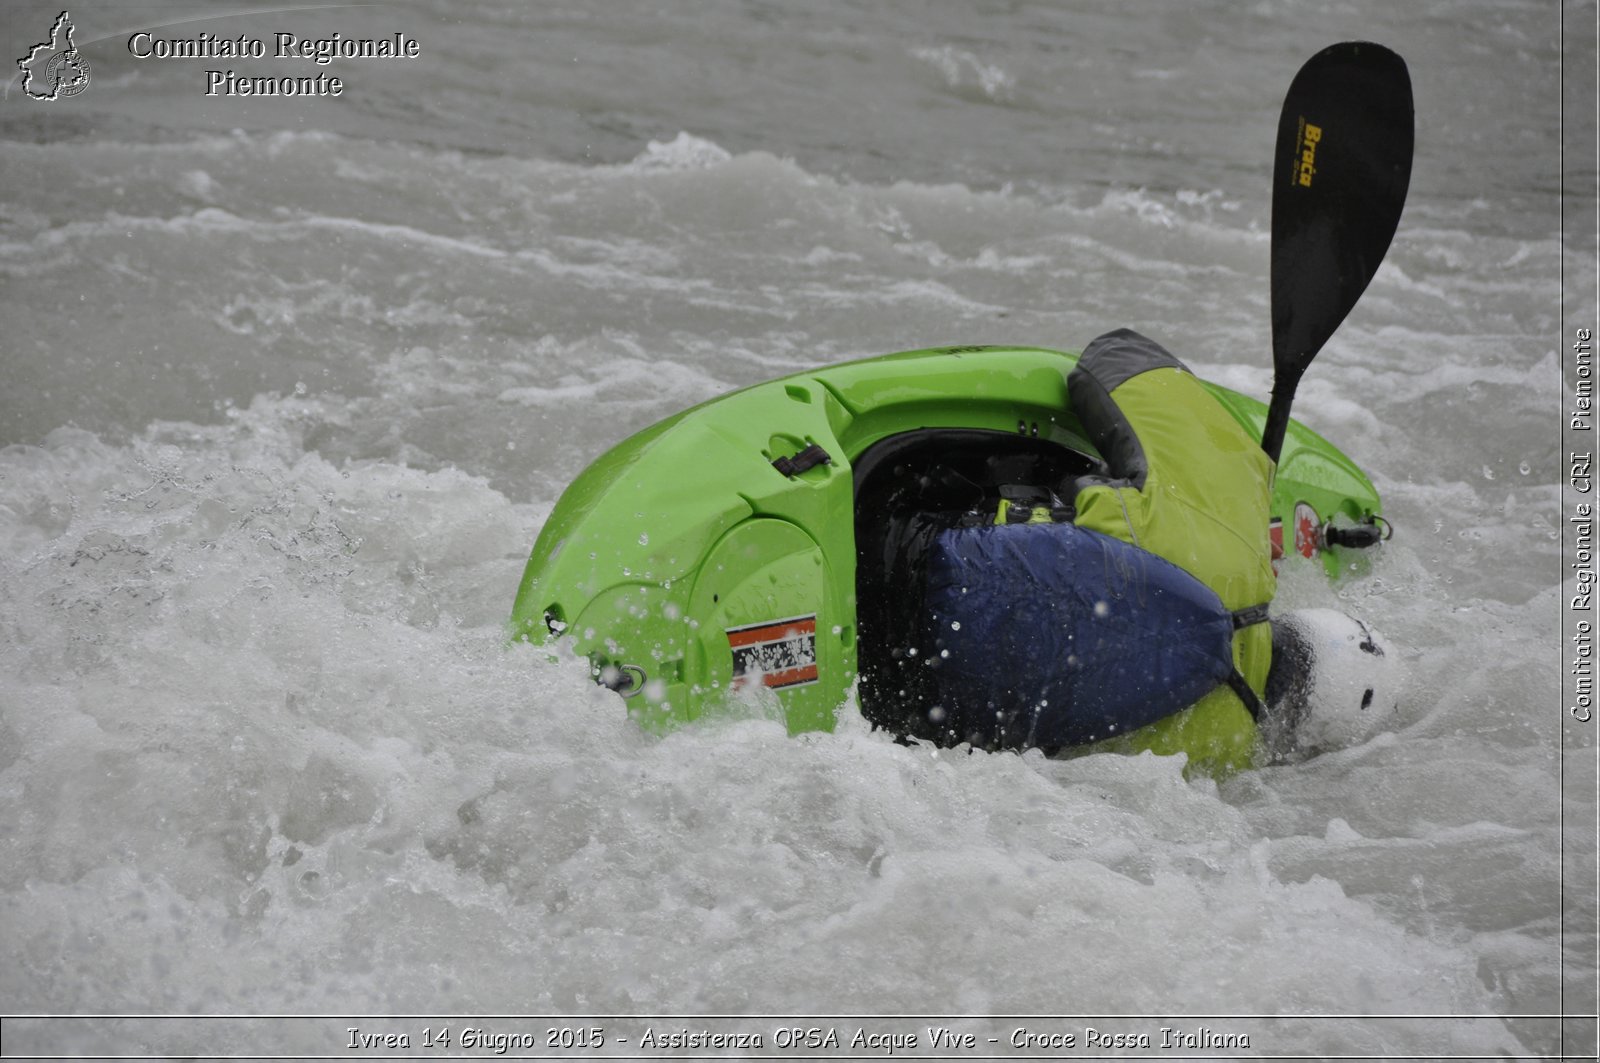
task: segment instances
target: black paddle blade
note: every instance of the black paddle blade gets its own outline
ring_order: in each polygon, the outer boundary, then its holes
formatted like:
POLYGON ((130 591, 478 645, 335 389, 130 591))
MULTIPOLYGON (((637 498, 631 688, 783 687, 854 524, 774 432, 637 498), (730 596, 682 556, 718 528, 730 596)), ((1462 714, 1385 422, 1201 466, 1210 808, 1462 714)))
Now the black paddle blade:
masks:
POLYGON ((1288 406, 1302 373, 1358 300, 1380 265, 1396 230, 1409 184, 1414 142, 1414 107, 1406 63, 1393 51, 1371 42, 1344 42, 1321 51, 1302 67, 1287 93, 1279 125, 1273 175, 1271 290, 1275 385, 1263 446, 1276 461, 1288 418, 1288 406))

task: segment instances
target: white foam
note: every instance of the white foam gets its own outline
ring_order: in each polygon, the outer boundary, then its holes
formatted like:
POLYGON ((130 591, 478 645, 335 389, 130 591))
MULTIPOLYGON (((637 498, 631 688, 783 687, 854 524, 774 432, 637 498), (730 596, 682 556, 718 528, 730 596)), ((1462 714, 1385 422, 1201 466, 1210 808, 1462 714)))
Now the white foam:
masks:
POLYGON ((670 141, 650 141, 643 152, 636 156, 629 165, 630 169, 643 172, 699 170, 712 169, 730 161, 733 157, 727 150, 707 139, 681 131, 670 141))
POLYGON ((985 62, 969 51, 949 45, 938 47, 921 47, 910 50, 912 56, 933 66, 942 76, 950 89, 976 88, 987 98, 998 101, 1010 100, 1016 87, 1016 77, 999 65, 985 62))

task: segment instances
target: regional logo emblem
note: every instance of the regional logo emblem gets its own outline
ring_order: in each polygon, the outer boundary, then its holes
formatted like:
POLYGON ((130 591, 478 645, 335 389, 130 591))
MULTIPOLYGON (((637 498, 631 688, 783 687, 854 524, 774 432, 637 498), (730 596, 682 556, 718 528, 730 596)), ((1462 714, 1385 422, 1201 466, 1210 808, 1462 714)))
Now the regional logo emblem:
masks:
POLYGON ((90 80, 90 67, 73 42, 74 27, 67 11, 63 11, 52 26, 49 40, 33 46, 17 63, 22 72, 22 89, 32 99, 50 101, 79 94, 87 88, 90 80))

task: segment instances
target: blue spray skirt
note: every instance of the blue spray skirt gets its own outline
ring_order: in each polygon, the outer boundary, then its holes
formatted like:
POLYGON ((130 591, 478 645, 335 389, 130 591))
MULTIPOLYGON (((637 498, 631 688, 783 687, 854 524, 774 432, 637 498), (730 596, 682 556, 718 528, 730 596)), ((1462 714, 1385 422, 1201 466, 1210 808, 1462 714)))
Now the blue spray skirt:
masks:
POLYGON ((953 527, 938 534, 928 554, 924 652, 935 677, 945 727, 987 743, 1010 747, 1079 745, 1125 733, 1187 708, 1231 677, 1234 617, 1212 590, 1171 562, 1116 539, 1064 522, 953 527))

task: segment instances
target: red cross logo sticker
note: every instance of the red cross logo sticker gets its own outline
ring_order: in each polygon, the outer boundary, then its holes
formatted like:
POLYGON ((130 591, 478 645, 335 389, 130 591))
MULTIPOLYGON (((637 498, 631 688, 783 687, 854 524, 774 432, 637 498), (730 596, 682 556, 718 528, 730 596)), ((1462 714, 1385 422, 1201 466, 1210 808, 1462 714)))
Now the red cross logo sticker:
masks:
POLYGON ((1302 556, 1308 559, 1315 557, 1320 547, 1320 520, 1314 508, 1307 503, 1301 502, 1296 505, 1294 515, 1295 537, 1295 550, 1302 556))

